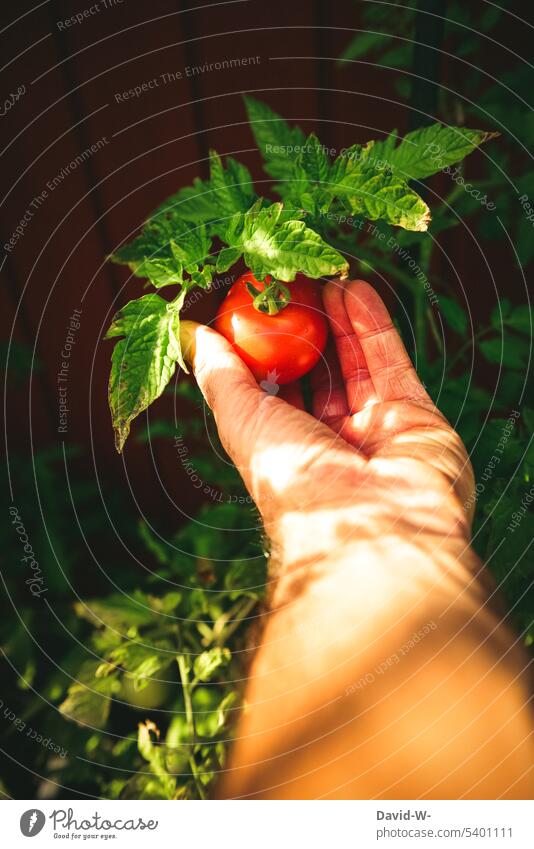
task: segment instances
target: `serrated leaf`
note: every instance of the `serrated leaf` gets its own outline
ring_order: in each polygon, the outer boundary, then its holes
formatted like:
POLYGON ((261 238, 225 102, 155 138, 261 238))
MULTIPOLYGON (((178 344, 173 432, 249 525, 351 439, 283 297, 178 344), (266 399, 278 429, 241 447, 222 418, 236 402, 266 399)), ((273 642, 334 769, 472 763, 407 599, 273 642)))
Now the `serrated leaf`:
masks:
POLYGON ((105 728, 108 719, 111 705, 111 696, 117 691, 120 686, 116 676, 96 677, 96 673, 99 665, 98 661, 87 661, 78 672, 78 681, 70 686, 67 697, 59 707, 59 711, 67 718, 81 725, 96 728, 105 728))
POLYGON ((481 144, 500 134, 479 130, 473 130, 461 127, 452 127, 436 123, 408 133, 393 149, 387 140, 375 143, 370 160, 378 159, 387 161, 388 167, 400 174, 405 179, 423 179, 461 161, 481 144))
POLYGON ((363 214, 371 220, 381 219, 391 224, 415 231, 425 231, 430 221, 430 211, 427 205, 417 193, 400 177, 385 170, 374 171, 366 166, 347 172, 342 179, 335 183, 329 183, 327 191, 348 203, 353 214, 363 214))
POLYGON ((231 655, 229 649, 225 648, 216 647, 202 653, 195 658, 193 669, 195 679, 199 681, 206 682, 213 678, 214 673, 221 667, 229 662, 231 655))
POLYGON ((78 616, 87 620, 97 627, 106 627, 123 631, 133 627, 137 628, 150 623, 154 621, 154 613, 149 596, 139 590, 134 590, 130 595, 120 594, 113 594, 105 598, 76 602, 74 606, 75 611, 78 616))
POLYGON ((191 186, 185 187, 165 200, 156 210, 153 214, 154 218, 170 213, 184 221, 196 224, 210 222, 214 216, 213 192, 210 183, 196 178, 191 186))
POLYGON ((264 279, 266 274, 287 282, 294 280, 297 273, 301 272, 312 278, 339 274, 347 276, 348 264, 336 250, 324 242, 318 234, 306 226, 302 220, 286 219, 282 214, 282 204, 274 204, 262 210, 257 204, 246 214, 234 217, 224 239, 244 255, 245 263, 258 279, 264 279))
POLYGON ((140 691, 150 684, 150 679, 173 662, 175 655, 171 643, 166 640, 155 641, 149 645, 133 640, 128 640, 111 651, 107 658, 109 663, 123 671, 128 672, 135 681, 136 689, 140 691))
POLYGON ((266 104, 250 96, 244 97, 249 122, 257 145, 263 157, 265 170, 273 179, 282 180, 291 179, 295 160, 297 156, 301 151, 305 140, 304 132, 298 127, 292 127, 266 104))
POLYGON ((329 183, 336 185, 341 182, 349 175, 362 169, 362 164, 369 156, 375 142, 370 142, 365 145, 356 144, 344 150, 335 160, 331 166, 329 176, 329 183))
POLYGON ((226 161, 226 169, 220 157, 215 151, 210 150, 210 184, 212 192, 212 200, 216 214, 217 220, 224 219, 237 211, 244 211, 249 208, 255 199, 251 175, 244 165, 229 157, 226 161))
POLYGON ((302 168, 307 178, 310 182, 322 183, 327 180, 330 168, 330 164, 323 145, 322 146, 315 134, 310 134, 306 140, 302 151, 297 161, 302 168))
POLYGON ((141 235, 128 244, 122 247, 111 256, 111 260, 116 263, 127 264, 136 277, 147 277, 153 284, 157 288, 169 285, 182 283, 183 277, 183 264, 175 258, 170 248, 170 241, 176 234, 174 229, 168 220, 161 220, 146 225, 141 235))
POLYGON ((187 270, 198 266, 204 262, 205 258, 209 255, 212 241, 205 224, 201 224, 194 228, 183 229, 181 232, 177 232, 169 241, 171 252, 174 258, 187 270))
POLYGON ((225 248, 220 251, 217 257, 216 266, 216 270, 218 273, 222 273, 226 271, 234 264, 238 261, 241 255, 241 250, 230 247, 229 248, 225 248))
MULTIPOLYGON (((109 384, 109 400, 116 437, 116 449, 121 452, 130 429, 131 421, 160 396, 174 373, 177 362, 186 372, 179 341, 179 302, 171 306, 156 294, 150 294, 130 302, 116 314, 105 338, 124 337, 115 346, 112 357, 112 366, 109 384)), ((186 293, 182 290, 182 301, 186 293)))
POLYGON ((140 236, 121 248, 110 258, 114 261, 127 264, 137 277, 147 277, 156 288, 184 282, 184 270, 190 275, 198 273, 198 269, 210 255, 212 239, 204 223, 192 226, 175 215, 167 213, 154 218, 146 224, 140 236))

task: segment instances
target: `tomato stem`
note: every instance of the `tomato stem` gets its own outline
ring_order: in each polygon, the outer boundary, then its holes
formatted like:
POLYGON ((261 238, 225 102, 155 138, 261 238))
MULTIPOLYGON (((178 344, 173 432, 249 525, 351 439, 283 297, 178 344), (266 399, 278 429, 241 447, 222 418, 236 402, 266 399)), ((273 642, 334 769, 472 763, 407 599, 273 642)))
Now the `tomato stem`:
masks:
POLYGON ((263 290, 258 290, 254 285, 249 282, 246 283, 247 290, 253 299, 253 306, 258 311, 272 316, 275 315, 288 305, 290 301, 290 293, 288 287, 276 280, 271 280, 269 283, 265 284, 263 290))

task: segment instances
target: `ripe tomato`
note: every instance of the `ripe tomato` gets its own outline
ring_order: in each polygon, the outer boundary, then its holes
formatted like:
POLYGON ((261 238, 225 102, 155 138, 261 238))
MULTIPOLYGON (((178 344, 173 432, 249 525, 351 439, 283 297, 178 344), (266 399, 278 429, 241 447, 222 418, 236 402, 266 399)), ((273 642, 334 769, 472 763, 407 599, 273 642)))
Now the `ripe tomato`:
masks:
POLYGON ((247 288, 247 283, 263 292, 264 283, 258 282, 250 271, 240 277, 231 287, 216 316, 214 326, 217 331, 227 338, 258 381, 266 381, 270 384, 285 384, 295 380, 307 373, 318 361, 327 341, 328 327, 323 311, 319 282, 299 275, 294 282, 282 284, 290 291, 291 302, 274 315, 261 312, 253 306, 253 299, 247 288))

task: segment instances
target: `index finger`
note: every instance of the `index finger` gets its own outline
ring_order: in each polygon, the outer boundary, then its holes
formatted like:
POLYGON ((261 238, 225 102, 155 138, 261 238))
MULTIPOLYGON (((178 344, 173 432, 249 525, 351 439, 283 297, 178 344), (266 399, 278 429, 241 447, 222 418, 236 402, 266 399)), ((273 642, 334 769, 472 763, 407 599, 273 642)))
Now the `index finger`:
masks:
POLYGON ((323 302, 334 338, 341 371, 345 385, 349 414, 356 413, 368 404, 377 400, 375 389, 367 364, 365 355, 361 344, 349 318, 344 297, 346 284, 338 280, 328 281, 323 291, 323 302))
POLYGON ((377 396, 381 401, 413 400, 417 401, 430 399, 417 374, 398 332, 384 303, 372 286, 364 281, 359 280, 348 283, 344 288, 344 304, 350 325, 361 346, 373 385, 377 396))

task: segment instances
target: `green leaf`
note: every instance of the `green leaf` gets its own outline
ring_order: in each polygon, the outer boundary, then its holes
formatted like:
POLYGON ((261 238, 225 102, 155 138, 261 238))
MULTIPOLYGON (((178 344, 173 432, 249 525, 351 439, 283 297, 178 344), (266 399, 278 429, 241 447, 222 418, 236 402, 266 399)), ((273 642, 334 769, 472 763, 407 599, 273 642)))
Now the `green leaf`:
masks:
POLYGON ((152 774, 152 780, 156 780, 156 785, 148 789, 150 798, 172 798, 176 787, 176 779, 167 773, 166 764, 166 754, 165 747, 159 744, 159 731, 156 725, 150 720, 138 725, 138 749, 140 754, 149 763, 152 774), (150 735, 154 735, 154 741, 150 735))
POLYGON ((223 165, 221 158, 215 151, 210 150, 210 184, 212 192, 212 201, 217 214, 217 219, 223 219, 236 212, 248 210, 255 199, 255 194, 250 173, 244 165, 229 157, 226 161, 226 169, 223 165))
POLYGON ((183 230, 175 235, 170 239, 170 247, 173 257, 188 271, 190 266, 196 267, 204 262, 205 258, 209 255, 211 247, 211 238, 209 235, 205 224, 201 224, 197 227, 183 230))
POLYGON ((370 142, 367 145, 355 144, 345 149, 331 162, 328 177, 328 184, 334 184, 341 183, 345 177, 354 172, 362 171, 362 162, 368 157, 368 154, 374 143, 370 142))
POLYGON ((409 132, 394 149, 387 140, 375 143, 370 160, 385 160, 390 168, 398 173, 406 179, 423 179, 444 169, 462 160, 481 144, 499 135, 495 133, 458 127, 452 127, 437 123, 409 132))
POLYGON ((112 367, 109 385, 109 400, 116 437, 116 449, 121 452, 130 429, 131 421, 151 404, 163 391, 174 373, 177 361, 186 372, 179 341, 179 309, 186 293, 184 288, 181 294, 181 300, 171 305, 154 293, 130 302, 116 314, 105 338, 124 337, 115 346, 112 357, 112 367))
POLYGON ((133 640, 128 640, 108 653, 108 662, 124 671, 128 672, 135 681, 135 689, 140 691, 146 687, 154 675, 167 667, 174 661, 175 654, 171 643, 166 640, 158 640, 149 645, 133 640))
POLYGON ((167 212, 156 216, 146 224, 140 236, 118 250, 111 258, 114 262, 127 263, 137 277, 147 277, 156 288, 184 282, 184 272, 191 276, 198 274, 200 266, 204 264, 211 252, 211 237, 204 222, 192 226, 178 217, 176 213, 167 212))
POLYGON ((534 321, 531 307, 526 304, 515 307, 512 311, 511 314, 506 317, 506 324, 510 327, 522 333, 531 334, 533 329, 534 321))
POLYGON ((203 652, 195 658, 193 669, 194 675, 196 680, 206 682, 212 679, 215 672, 221 667, 230 661, 231 655, 229 649, 225 648, 216 647, 207 651, 203 652))
POLYGON ((266 172, 272 177, 278 180, 287 180, 292 178, 295 158, 302 150, 305 140, 304 132, 298 127, 292 127, 266 104, 250 96, 245 96, 244 99, 248 117, 256 142, 264 160, 266 172))
POLYGON ((338 252, 323 241, 319 234, 307 227, 302 220, 284 219, 282 204, 278 203, 263 209, 257 204, 245 214, 237 214, 231 221, 224 238, 229 245, 244 255, 245 263, 258 279, 263 279, 267 274, 286 282, 294 280, 297 273, 301 272, 312 278, 339 274, 346 276, 348 269, 348 264, 338 252))
POLYGON ((480 341, 480 349, 485 358, 492 363, 501 365, 508 368, 520 370, 524 368, 528 360, 530 350, 530 346, 527 340, 509 334, 503 338, 480 341))
POLYGON ((491 313, 490 320, 491 324, 497 331, 501 332, 502 330, 503 323, 506 323, 507 317, 509 316, 511 309, 511 304, 509 300, 504 298, 499 300, 499 301, 493 309, 491 313))
POLYGON ((439 295, 439 308, 444 316, 447 323, 453 330, 460 334, 464 334, 467 329, 468 323, 468 318, 466 313, 462 307, 453 299, 443 295, 439 295))
POLYGON ((149 596, 139 590, 134 590, 130 595, 120 594, 114 594, 102 599, 95 599, 76 602, 74 606, 75 611, 78 616, 87 620, 97 627, 107 627, 121 631, 142 626, 154 622, 154 613, 149 596))
POLYGON ((183 264, 175 259, 170 248, 170 242, 176 233, 168 220, 162 220, 147 224, 142 233, 130 243, 122 247, 110 257, 112 261, 128 265, 135 276, 140 277, 147 277, 158 288, 163 286, 182 283, 183 279, 183 264))
POLYGON ((312 182, 323 183, 328 179, 330 166, 324 147, 319 141, 315 134, 311 134, 305 141, 304 148, 297 161, 302 168, 308 180, 312 182))
POLYGON ((157 208, 152 217, 156 218, 169 213, 184 221, 196 224, 210 222, 214 217, 213 191, 210 183, 196 178, 191 186, 184 187, 178 192, 168 198, 157 208))
POLYGON ((343 65, 346 61, 356 59, 363 55, 370 53, 382 47, 390 42, 390 35, 377 32, 363 32, 352 39, 338 60, 339 65, 343 65))
POLYGON ((230 247, 221 250, 218 255, 216 263, 216 270, 218 273, 222 273, 226 271, 237 262, 241 255, 241 250, 230 247))
POLYGON ((96 677, 96 673, 100 664, 96 661, 88 661, 79 669, 77 682, 70 686, 67 697, 59 707, 59 711, 67 718, 74 721, 80 725, 96 728, 104 728, 108 721, 111 704, 111 696, 121 687, 116 676, 96 677))
MULTIPOLYGON (((385 170, 373 171, 368 166, 368 157, 361 165, 347 170, 344 176, 326 186, 329 192, 348 203, 353 214, 362 214, 371 220, 381 219, 391 224, 415 231, 426 231, 430 220, 430 212, 426 203, 409 186, 402 178, 385 170)), ((335 162, 336 174, 341 173, 341 168, 335 162)))

